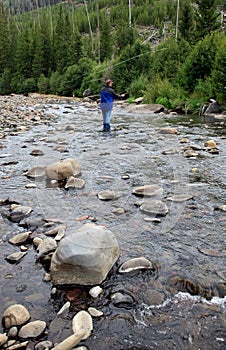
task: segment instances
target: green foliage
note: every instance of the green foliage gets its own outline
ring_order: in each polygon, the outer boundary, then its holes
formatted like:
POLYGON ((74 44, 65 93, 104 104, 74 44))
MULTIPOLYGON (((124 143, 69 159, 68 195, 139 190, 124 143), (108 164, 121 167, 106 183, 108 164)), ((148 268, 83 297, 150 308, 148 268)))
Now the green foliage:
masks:
POLYGON ((75 65, 68 67, 63 75, 62 88, 62 95, 67 96, 73 96, 73 95, 82 97, 82 92, 83 92, 81 88, 84 77, 89 74, 92 70, 93 65, 93 61, 86 59, 80 59, 80 60, 77 65, 75 65))
POLYGON ((187 114, 200 115, 202 110, 203 105, 207 102, 209 101, 207 100, 198 94, 197 93, 193 93, 186 101, 185 106, 185 111, 187 114))
POLYGON ((52 94, 56 95, 60 95, 62 92, 62 87, 61 89, 63 79, 62 75, 58 72, 53 72, 50 77, 49 84, 49 92, 52 94))
POLYGON ((5 69, 3 73, 0 78, 0 95, 9 94, 10 94, 12 90, 11 87, 11 74, 9 69, 5 69))
POLYGON ((195 23, 194 16, 194 7, 191 2, 190 0, 182 0, 180 3, 179 22, 179 36, 189 42, 193 42, 194 32, 195 23))
POLYGON ((186 94, 184 90, 177 86, 172 85, 172 83, 167 79, 161 80, 159 77, 158 79, 147 87, 147 89, 144 95, 144 102, 149 103, 160 103, 159 101, 162 101, 161 104, 165 105, 168 108, 174 108, 179 105, 182 106, 186 98, 186 94))
POLYGON ((118 91, 122 91, 123 92, 127 91, 132 82, 136 80, 141 76, 147 75, 147 73, 150 69, 151 65, 151 53, 149 45, 143 44, 137 42, 131 46, 127 46, 121 53, 118 59, 114 61, 114 65, 113 78, 117 83, 117 87, 118 91))
POLYGON ((138 79, 132 81, 128 89, 128 91, 129 95, 134 97, 135 98, 142 96, 145 90, 148 83, 148 78, 144 74, 140 74, 142 75, 138 77, 138 79))
POLYGON ((226 81, 226 37, 222 34, 221 34, 217 43, 217 50, 214 63, 213 64, 213 69, 211 73, 211 84, 214 95, 213 95, 217 100, 220 103, 226 102, 226 87, 225 89, 226 81))
POLYGON ((221 103, 226 103, 225 75, 226 77, 225 33, 217 32, 220 24, 215 5, 222 5, 222 0, 200 0, 194 1, 180 0, 179 17, 178 40, 175 39, 177 0, 131 0, 131 24, 128 2, 121 0, 108 0, 86 1, 87 10, 82 0, 63 2, 54 6, 49 6, 36 9, 30 7, 28 0, 25 10, 34 10, 15 15, 7 9, 6 2, 0 2, 0 93, 20 93, 38 90, 45 93, 82 96, 84 90, 90 87, 92 95, 98 94, 105 79, 111 77, 115 82, 114 87, 117 92, 127 92, 134 98, 144 95, 147 102, 159 101, 173 108, 187 99, 188 110, 197 110, 201 102, 213 97, 221 103), (163 36, 163 28, 168 29, 163 36), (189 97, 192 103, 188 103, 189 97))
POLYGON ((169 38, 158 45, 158 46, 153 54, 153 61, 149 75, 151 80, 155 80, 156 75, 162 79, 168 78, 173 80, 180 66, 185 60, 190 49, 190 45, 184 40, 177 41, 175 38, 169 38))
POLYGON ((200 79, 203 80, 207 79, 211 74, 212 68, 213 70, 213 65, 217 48, 216 43, 216 35, 207 35, 204 39, 199 41, 195 46, 188 56, 181 68, 178 74, 178 83, 182 85, 187 91, 192 92, 194 89, 197 83, 200 79))
POLYGON ((37 90, 36 80, 33 78, 29 78, 27 79, 23 82, 22 87, 21 93, 25 93, 38 91, 37 90))
POLYGON ((197 40, 203 38, 211 32, 212 32, 220 28, 220 23, 218 20, 219 15, 218 14, 216 10, 217 8, 218 0, 196 0, 195 2, 196 6, 194 7, 195 9, 196 25, 195 31, 197 40))
POLYGON ((49 82, 48 78, 45 77, 44 74, 41 74, 38 80, 37 86, 38 88, 39 93, 46 94, 48 93, 49 89, 49 82))
POLYGON ((159 104, 160 104, 166 107, 167 108, 171 108, 171 105, 168 99, 169 98, 164 97, 160 97, 156 99, 156 103, 159 104))

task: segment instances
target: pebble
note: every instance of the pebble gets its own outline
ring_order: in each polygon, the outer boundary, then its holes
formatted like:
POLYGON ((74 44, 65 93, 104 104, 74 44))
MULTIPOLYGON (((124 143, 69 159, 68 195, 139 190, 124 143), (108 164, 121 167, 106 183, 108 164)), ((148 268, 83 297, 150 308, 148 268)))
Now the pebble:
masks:
POLYGON ((96 317, 98 317, 103 316, 103 312, 96 309, 97 308, 89 307, 88 309, 88 313, 89 312, 91 316, 96 317))
POLYGON ((115 199, 119 197, 115 192, 108 190, 103 190, 105 191, 100 191, 98 194, 98 198, 101 200, 107 200, 105 201, 115 199))
POLYGON ((193 198, 193 196, 191 195, 182 194, 178 195, 174 195, 170 197, 167 198, 167 200, 169 200, 173 202, 178 202, 178 203, 182 202, 187 201, 193 198))
POLYGON ((83 310, 82 310, 75 315, 72 320, 72 327, 73 331, 75 334, 79 334, 83 333, 83 335, 81 339, 85 340, 86 339, 89 337, 93 329, 93 324, 91 315, 87 312, 83 310))
POLYGON ((0 346, 6 343, 8 339, 8 336, 4 333, 5 334, 0 333, 0 346))
POLYGON ((168 208, 164 202, 157 200, 153 200, 151 201, 150 201, 141 205, 140 210, 148 214, 150 214, 164 216, 168 213, 168 208))
POLYGON ((35 338, 41 335, 44 331, 46 327, 46 323, 45 321, 35 320, 37 321, 29 322, 29 323, 25 325, 20 329, 18 334, 20 338, 25 338, 23 339, 30 338, 35 338))
POLYGON ((14 262, 14 263, 19 261, 28 253, 26 252, 15 252, 17 253, 13 253, 7 256, 6 259, 6 260, 10 262, 14 262))
POLYGON ((146 269, 153 269, 153 265, 151 261, 150 261, 144 257, 140 257, 136 258, 133 258, 125 262, 121 265, 119 269, 119 273, 127 273, 135 270, 146 269))
POLYGON ((148 185, 137 187, 133 189, 132 193, 138 196, 147 197, 151 197, 155 196, 160 195, 163 193, 163 189, 159 186, 155 184, 152 184, 148 185))
POLYGON ((35 346, 35 350, 44 350, 51 349, 53 347, 53 343, 51 341, 45 340, 47 341, 42 341, 36 344, 35 346))
POLYGON ((12 237, 9 239, 9 243, 17 245, 18 244, 26 242, 29 237, 30 236, 32 232, 30 231, 26 232, 24 232, 16 235, 12 237))
POLYGON ((85 181, 82 179, 75 178, 72 176, 71 178, 70 176, 65 186, 65 189, 69 188, 73 188, 80 189, 84 188, 85 184, 85 181))
POLYGON ((30 319, 30 314, 26 308, 23 305, 19 304, 14 304, 7 308, 3 314, 2 319, 3 326, 6 328, 9 328, 13 326, 18 326, 22 325, 30 319))
POLYGON ((58 311, 57 315, 62 315, 64 312, 69 310, 70 306, 70 302, 69 301, 65 303, 62 308, 58 311))
POLYGON ((26 184, 25 187, 29 189, 32 189, 37 188, 36 184, 34 183, 28 183, 30 184, 26 184))
POLYGON ((9 337, 14 338, 17 336, 18 332, 18 330, 16 326, 14 326, 10 328, 8 334, 9 337))
POLYGON ((67 338, 63 341, 52 348, 52 350, 71 350, 74 346, 78 344, 84 335, 85 333, 85 331, 83 331, 79 334, 73 334, 67 338))
POLYGON ((89 290, 89 294, 94 298, 96 298, 102 293, 103 289, 101 287, 97 286, 94 287, 93 287, 89 290))

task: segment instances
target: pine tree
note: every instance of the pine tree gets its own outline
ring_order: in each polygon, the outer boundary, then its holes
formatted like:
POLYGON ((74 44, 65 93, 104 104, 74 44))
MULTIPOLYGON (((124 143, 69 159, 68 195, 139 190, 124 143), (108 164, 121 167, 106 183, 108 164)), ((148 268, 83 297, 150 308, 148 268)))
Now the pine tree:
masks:
POLYGON ((9 58, 10 50, 10 45, 11 39, 10 41, 9 24, 9 15, 6 6, 5 7, 1 1, 0 4, 0 34, 1 32, 0 39, 0 74, 9 66, 10 56, 9 58))
POLYGON ((217 6, 218 0, 196 0, 195 3, 195 7, 196 31, 196 39, 200 39, 204 37, 211 32, 216 30, 220 27, 220 23, 218 20, 218 16, 219 16, 216 10, 217 6))
POLYGON ((183 38, 189 42, 192 42, 194 27, 194 12, 192 4, 191 4, 190 0, 184 0, 180 3, 179 22, 179 36, 183 38))

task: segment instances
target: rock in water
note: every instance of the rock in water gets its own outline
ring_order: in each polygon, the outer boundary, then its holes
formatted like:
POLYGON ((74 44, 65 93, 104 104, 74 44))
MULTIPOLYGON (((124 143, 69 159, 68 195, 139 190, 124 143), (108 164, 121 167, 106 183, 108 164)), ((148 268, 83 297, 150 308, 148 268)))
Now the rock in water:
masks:
POLYGON ((84 332, 84 334, 82 338, 83 340, 87 339, 90 335, 93 329, 93 324, 91 315, 87 312, 83 310, 83 311, 78 312, 74 317, 72 321, 72 328, 74 333, 76 334, 80 334, 84 332))
POLYGON ((9 328, 13 326, 19 326, 23 324, 29 320, 30 319, 30 315, 28 311, 23 305, 19 304, 14 304, 7 308, 2 317, 2 321, 3 325, 5 328, 9 328))
POLYGON ((67 158, 67 159, 59 161, 55 163, 51 164, 46 167, 46 176, 51 180, 63 180, 68 178, 71 176, 76 176, 80 174, 81 172, 81 166, 79 162, 75 159, 71 158, 67 158))
POLYGON ((22 338, 26 339, 27 338, 35 338, 41 335, 44 331, 46 327, 46 323, 47 322, 38 320, 29 323, 23 326, 22 327, 19 332, 19 337, 22 338))
POLYGON ((92 224, 84 224, 84 225, 73 233, 65 237, 60 241, 57 249, 53 255, 50 268, 51 279, 54 285, 67 285, 71 284, 88 285, 93 285, 100 284, 104 280, 119 256, 119 248, 118 243, 113 233, 103 226, 92 224))
POLYGON ((121 273, 125 273, 130 272, 135 270, 146 269, 153 269, 153 265, 151 261, 150 261, 144 257, 137 257, 139 258, 134 258, 127 261, 120 266, 119 271, 121 273))
POLYGON ((165 216, 168 212, 168 208, 165 203, 159 200, 151 200, 141 205, 140 210, 148 214, 153 215, 165 216))
POLYGON ((150 184, 152 185, 147 185, 139 187, 134 188, 132 193, 138 196, 145 197, 150 197, 160 195, 163 193, 163 189, 159 186, 155 184, 150 184))

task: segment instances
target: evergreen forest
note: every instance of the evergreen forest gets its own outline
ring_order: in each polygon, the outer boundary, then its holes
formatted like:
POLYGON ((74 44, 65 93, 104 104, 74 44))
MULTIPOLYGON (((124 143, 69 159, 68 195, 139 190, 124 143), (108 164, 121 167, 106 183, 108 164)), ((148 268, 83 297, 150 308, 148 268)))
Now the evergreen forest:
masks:
POLYGON ((114 82, 114 88, 119 93, 126 93, 131 101, 143 95, 145 103, 160 103, 171 109, 180 106, 186 113, 197 113, 202 105, 212 98, 217 100, 222 106, 226 107, 226 38, 225 34, 226 14, 226 0, 80 0, 56 1, 46 0, 29 1, 23 0, 0 0, 0 95, 14 94, 26 94, 33 92, 66 96, 82 97, 85 90, 90 89, 91 95, 98 95, 105 79, 110 77, 114 82))

